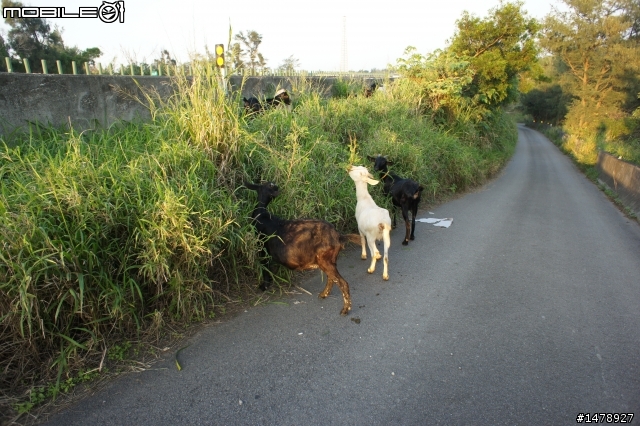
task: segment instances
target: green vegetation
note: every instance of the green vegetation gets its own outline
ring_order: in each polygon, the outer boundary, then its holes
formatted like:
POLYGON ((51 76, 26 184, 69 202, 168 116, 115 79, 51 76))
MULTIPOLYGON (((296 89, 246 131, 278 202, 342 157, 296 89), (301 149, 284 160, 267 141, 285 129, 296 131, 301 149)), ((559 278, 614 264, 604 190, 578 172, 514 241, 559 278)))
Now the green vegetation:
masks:
MULTIPOLYGON (((81 132, 43 128, 23 137, 14 148, 0 144, 0 245, 0 342, 1 390, 26 398, 10 399, 12 410, 27 411, 42 400, 38 395, 53 396, 80 381, 79 374, 124 359, 132 346, 127 342, 151 335, 156 340, 166 335, 165 325, 180 326, 212 317, 217 307, 255 287, 262 272, 257 257, 259 243, 248 220, 256 196, 242 187, 243 180, 273 180, 281 186, 281 196, 269 206, 274 213, 286 218, 309 217, 326 219, 343 231, 355 231, 355 191, 345 169, 349 163, 366 164, 365 155, 383 153, 397 162, 396 172, 417 178, 426 188, 424 197, 428 203, 477 185, 496 173, 511 154, 516 142, 515 125, 496 109, 479 124, 457 121, 434 123, 421 106, 424 102, 417 80, 403 79, 370 97, 324 98, 307 80, 293 80, 294 111, 278 109, 247 120, 241 115, 239 94, 224 96, 211 63, 197 65, 192 82, 176 76, 176 95, 162 102, 151 97, 153 121, 145 124, 119 124, 107 129, 81 132)), ((383 205, 389 202, 374 190, 374 197, 383 205)), ((279 271, 280 282, 288 280, 288 271, 279 271)))
POLYGON ((535 90, 524 96, 523 101, 525 110, 535 121, 562 125, 566 135, 561 144, 580 164, 591 165, 595 164, 598 149, 603 149, 640 165, 640 117, 636 111, 640 106, 638 95, 640 91, 640 6, 636 0, 563 0, 565 11, 554 10, 545 20, 540 41, 541 46, 549 56, 544 58, 545 72, 535 90))
POLYGON ((536 21, 527 17, 521 2, 511 3, 502 3, 483 19, 471 16, 466 11, 457 23, 458 28, 448 47, 425 56, 416 52, 414 47, 407 47, 405 57, 398 60, 398 71, 419 84, 422 100, 421 109, 439 123, 479 123, 503 107, 516 100, 520 81, 537 69, 537 45, 533 42, 539 28, 536 21))
MULTIPOLYGON (((368 165, 366 155, 385 154, 395 161, 395 172, 418 179, 425 188, 423 199, 429 204, 477 186, 497 173, 515 149, 517 131, 502 109, 519 96, 525 113, 591 175, 598 148, 640 164, 640 8, 635 0, 564 0, 566 12, 553 11, 542 25, 527 17, 520 2, 502 2, 484 20, 464 13, 447 48, 423 56, 409 46, 396 68, 403 77, 368 98, 362 97, 362 81, 339 79, 328 99, 304 77, 292 80, 293 111, 277 109, 249 119, 242 115, 240 94, 225 95, 218 83, 220 76, 210 62, 192 62, 193 80, 175 75, 176 95, 164 101, 149 95, 153 120, 145 124, 121 123, 110 128, 86 131, 40 128, 9 145, 0 141, 0 412, 19 416, 141 351, 138 342, 149 338, 157 342, 194 322, 207 320, 253 291, 263 271, 257 259, 260 243, 248 221, 256 196, 242 187, 243 180, 275 180, 282 192, 269 209, 284 218, 305 217, 326 219, 343 232, 355 232, 355 191, 345 169, 350 163, 368 165), (538 61, 539 48, 548 55, 538 61), (541 29, 541 44, 533 43, 541 29)), ((264 69, 266 61, 257 53, 262 36, 252 31, 239 35, 228 50, 230 68, 264 69)), ((30 20, 43 42, 30 49, 62 49, 62 39, 45 24, 30 20)), ((28 31, 15 21, 7 41, 0 38, 0 54, 20 53, 14 43, 28 31)), ((392 207, 377 187, 371 193, 380 205, 392 207)), ((156 65, 176 65, 165 50, 156 65)), ((283 269, 277 272, 278 283, 287 282, 291 274, 283 269)), ((282 68, 295 69, 296 60, 292 55, 282 68)), ((100 52, 73 52, 90 60, 100 52)))
POLYGON ((517 100, 519 77, 529 72, 536 61, 538 50, 535 40, 540 25, 524 11, 522 1, 502 3, 497 7, 491 10, 488 17, 481 19, 464 12, 462 18, 457 21, 458 28, 447 49, 448 53, 465 58, 475 72, 471 83, 466 89, 465 95, 473 100, 477 107, 484 106, 490 108, 509 104, 517 100))
POLYGON ((228 51, 231 58, 230 64, 233 66, 234 70, 241 70, 247 68, 253 75, 259 70, 264 70, 266 67, 266 60, 259 51, 259 46, 262 41, 262 35, 249 29, 245 34, 241 31, 234 36, 235 42, 228 51))
MULTIPOLYGON (((42 18, 16 18, 6 16, 5 21, 11 28, 7 35, 7 41, 0 35, 0 58, 2 58, 2 67, 4 68, 4 57, 10 57, 13 69, 19 72, 25 72, 25 66, 21 58, 29 58, 32 72, 42 73, 42 65, 40 60, 45 60, 49 62, 50 73, 53 69, 56 60, 60 60, 62 68, 64 73, 72 73, 72 62, 94 64, 94 59, 102 55, 101 50, 95 47, 81 50, 77 47, 69 47, 64 44, 61 31, 57 28, 52 29, 47 20, 42 18)), ((0 9, 25 6, 20 2, 10 0, 2 0, 0 9)))

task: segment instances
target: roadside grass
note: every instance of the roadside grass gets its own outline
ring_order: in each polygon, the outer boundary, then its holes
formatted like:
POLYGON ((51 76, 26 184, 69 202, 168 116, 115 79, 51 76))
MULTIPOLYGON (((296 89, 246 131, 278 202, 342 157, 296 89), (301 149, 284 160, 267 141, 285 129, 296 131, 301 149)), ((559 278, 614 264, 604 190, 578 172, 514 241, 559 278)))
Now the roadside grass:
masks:
POLYGON ((615 156, 640 166, 640 131, 636 131, 636 134, 628 137, 622 141, 607 141, 602 143, 601 149, 615 156))
MULTIPOLYGON (((429 204, 480 185, 500 170, 514 150, 517 134, 514 122, 499 112, 480 125, 463 120, 438 127, 420 113, 420 97, 404 84, 390 84, 370 98, 359 96, 326 97, 300 78, 292 87, 293 111, 278 108, 253 117, 242 116, 240 94, 225 95, 213 66, 205 63, 198 67, 191 80, 176 76, 176 94, 164 102, 149 94, 153 121, 142 124, 121 123, 108 129, 81 132, 46 128, 22 137, 14 147, 0 143, 0 367, 0 412, 7 413, 1 420, 25 419, 25 413, 36 413, 39 406, 107 371, 115 371, 127 358, 135 356, 131 342, 145 342, 141 351, 158 352, 157 347, 189 326, 220 317, 228 307, 266 300, 254 290, 263 271, 258 258, 260 243, 248 220, 256 195, 242 187, 243 181, 272 180, 281 186, 281 194, 270 206, 271 212, 285 218, 323 218, 343 232, 355 232, 355 191, 345 169, 352 163, 370 166, 365 155, 385 154, 395 162, 393 172, 419 180, 425 187, 424 203, 429 204)), ((282 268, 275 272, 280 292, 288 286, 292 273, 282 268)), ((378 204, 392 207, 377 186, 372 192, 378 204)))

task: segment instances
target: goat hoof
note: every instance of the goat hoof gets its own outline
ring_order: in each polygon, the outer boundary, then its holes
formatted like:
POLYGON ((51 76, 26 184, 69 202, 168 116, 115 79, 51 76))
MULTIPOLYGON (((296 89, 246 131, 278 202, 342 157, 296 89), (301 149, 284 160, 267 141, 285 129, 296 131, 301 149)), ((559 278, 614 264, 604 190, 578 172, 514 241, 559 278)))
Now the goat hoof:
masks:
POLYGON ((408 244, 408 240, 404 240, 402 243, 403 246, 407 246, 408 244))
POLYGON ((382 276, 383 280, 388 281, 389 279, 389 275, 384 275, 382 276))
POLYGON ((259 289, 262 291, 266 291, 269 286, 269 284, 263 283, 259 285, 259 289))
POLYGON ((322 293, 321 292, 318 296, 319 299, 323 299, 327 297, 328 296, 328 292, 327 294, 322 293))
POLYGON ((413 240, 411 241, 415 240, 415 236, 411 235, 410 238, 410 240, 413 240))
POLYGON ((367 256, 365 255, 361 255, 361 259, 364 260, 368 259, 367 258, 367 256))
POLYGON ((348 315, 350 310, 348 309, 342 309, 340 313, 341 316, 346 316, 348 315))
POLYGON ((375 270, 370 268, 366 271, 370 274, 372 274, 375 270))

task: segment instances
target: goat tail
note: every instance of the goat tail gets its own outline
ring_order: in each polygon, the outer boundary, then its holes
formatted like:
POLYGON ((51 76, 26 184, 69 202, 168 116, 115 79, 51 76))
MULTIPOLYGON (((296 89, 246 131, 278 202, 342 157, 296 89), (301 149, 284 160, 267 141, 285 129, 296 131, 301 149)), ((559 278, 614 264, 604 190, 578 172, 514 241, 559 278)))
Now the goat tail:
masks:
POLYGON ((393 228, 390 226, 392 225, 382 222, 378 224, 379 231, 383 233, 384 233, 385 229, 389 231, 393 228))
POLYGON ((349 242, 360 245, 361 242, 361 238, 359 234, 348 234, 344 235, 342 233, 340 236, 340 243, 344 245, 349 242))
POLYGON ((419 200, 421 195, 421 193, 423 190, 424 189, 423 186, 419 185, 412 198, 416 200, 419 200))

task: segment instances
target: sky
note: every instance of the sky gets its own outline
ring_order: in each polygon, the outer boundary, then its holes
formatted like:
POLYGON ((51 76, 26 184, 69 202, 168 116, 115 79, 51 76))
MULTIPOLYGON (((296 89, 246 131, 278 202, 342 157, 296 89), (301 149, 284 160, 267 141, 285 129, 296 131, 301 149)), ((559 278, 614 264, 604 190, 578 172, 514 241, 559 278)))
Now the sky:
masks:
MULTIPOLYGON (((204 54, 206 45, 212 53, 216 44, 228 45, 230 28, 233 33, 255 31, 263 37, 259 49, 266 59, 268 68, 276 68, 291 56, 299 61, 299 69, 310 71, 337 71, 342 69, 343 48, 346 44, 347 68, 352 71, 383 69, 389 64, 395 64, 408 46, 415 46, 419 53, 426 54, 443 48, 456 31, 455 23, 464 11, 481 18, 488 16, 489 11, 499 5, 499 0, 396 0, 378 3, 349 0, 216 0, 212 1, 184 0, 125 0, 124 22, 106 23, 97 18, 47 18, 49 22, 63 29, 63 39, 66 46, 76 46, 81 49, 99 47, 104 54, 96 60, 104 66, 110 63, 151 62, 166 48, 178 62, 186 62, 195 54, 204 54)), ((103 0, 21 0, 25 6, 40 7, 64 7, 67 13, 77 13, 80 7, 100 7, 103 0)), ((524 0, 524 8, 532 18, 543 19, 557 4, 557 0, 524 0)), ((2 18, 0 33, 6 36, 9 28, 2 18)))

